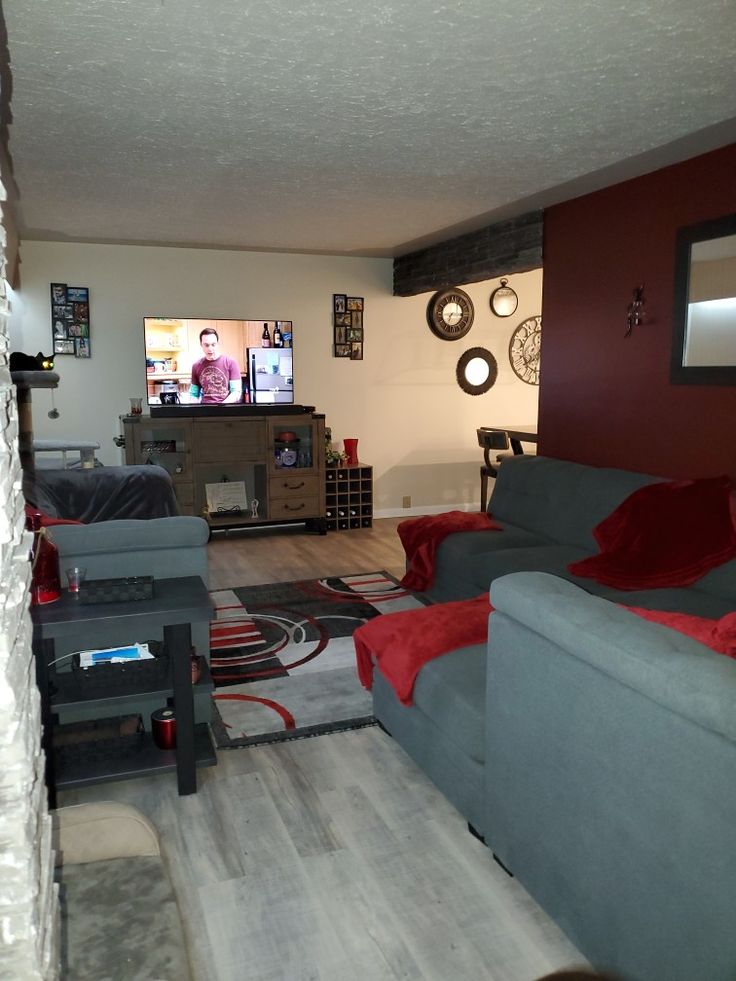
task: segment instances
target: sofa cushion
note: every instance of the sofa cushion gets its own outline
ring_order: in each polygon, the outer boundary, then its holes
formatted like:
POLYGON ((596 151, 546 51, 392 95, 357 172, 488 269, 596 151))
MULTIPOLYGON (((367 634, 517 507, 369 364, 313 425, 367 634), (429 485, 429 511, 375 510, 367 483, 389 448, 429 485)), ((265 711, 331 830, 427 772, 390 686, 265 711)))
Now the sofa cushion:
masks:
POLYGON ((469 556, 484 552, 556 544, 554 541, 508 523, 500 523, 502 530, 492 534, 485 532, 467 532, 449 535, 439 546, 437 552, 438 565, 445 562, 466 562, 469 556))
POLYGON ((730 601, 732 609, 736 607, 736 560, 732 560, 721 565, 707 573, 692 586, 693 590, 722 598, 730 601))
POLYGON ((635 490, 649 483, 660 482, 662 478, 610 468, 599 468, 545 457, 520 455, 505 460, 498 473, 488 509, 499 522, 506 522, 557 542, 574 545, 591 554, 598 550, 591 530, 635 490))
POLYGON ((605 588, 590 580, 578 579, 566 570, 569 563, 584 557, 586 553, 581 549, 565 545, 550 545, 538 547, 509 549, 479 554, 470 557, 467 562, 465 576, 474 585, 476 593, 485 588, 489 588, 494 579, 510 573, 531 571, 544 572, 567 579, 596 594, 601 592, 605 588))
POLYGON ((461 648, 434 660, 423 667, 414 685, 413 700, 415 706, 432 719, 433 723, 456 747, 478 762, 483 762, 485 758, 485 725, 486 643, 461 648))
MULTIPOLYGON (((734 602, 706 593, 693 587, 631 591, 614 590, 602 587, 595 595, 624 606, 634 606, 646 609, 677 612, 692 615, 720 618, 734 609, 734 602)), ((578 584, 584 583, 586 590, 590 581, 580 580, 578 584)), ((571 576, 568 581, 573 581, 571 576)))
POLYGON ((455 510, 434 515, 427 515, 402 521, 398 526, 397 531, 406 555, 407 571, 401 581, 401 585, 411 590, 422 590, 428 588, 434 580, 437 548, 448 535, 459 532, 464 533, 473 531, 498 532, 501 526, 485 512, 467 512, 455 510))
POLYGON ((594 536, 601 552, 569 566, 573 574, 590 578, 618 589, 643 589, 689 585, 713 568, 736 557, 736 533, 730 511, 731 480, 727 476, 706 479, 664 482, 640 488, 594 528, 594 536))
POLYGON ((467 532, 448 536, 438 547, 434 583, 425 593, 433 602, 443 602, 463 599, 477 594, 480 590, 489 587, 486 581, 479 588, 472 579, 468 559, 479 554, 507 550, 522 547, 529 548, 539 545, 554 544, 549 540, 509 524, 504 524, 502 531, 489 534, 485 532, 467 532))

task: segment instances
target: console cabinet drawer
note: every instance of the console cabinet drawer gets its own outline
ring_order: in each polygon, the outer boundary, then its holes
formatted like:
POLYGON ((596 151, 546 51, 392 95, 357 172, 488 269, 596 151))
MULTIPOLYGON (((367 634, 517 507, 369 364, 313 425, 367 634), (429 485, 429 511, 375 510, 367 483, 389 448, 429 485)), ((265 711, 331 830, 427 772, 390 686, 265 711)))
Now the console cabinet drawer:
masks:
POLYGON ((282 476, 270 478, 269 483, 269 496, 272 501, 283 499, 291 500, 296 499, 315 498, 319 497, 320 479, 317 475, 302 475, 297 471, 291 473, 287 473, 282 476))
POLYGON ((216 420, 200 419, 194 421, 194 447, 195 457, 198 463, 238 461, 262 461, 265 455, 266 445, 265 441, 266 429, 264 420, 220 419, 216 420))
POLYGON ((269 516, 272 520, 321 517, 318 495, 313 497, 302 497, 271 499, 269 509, 269 516))

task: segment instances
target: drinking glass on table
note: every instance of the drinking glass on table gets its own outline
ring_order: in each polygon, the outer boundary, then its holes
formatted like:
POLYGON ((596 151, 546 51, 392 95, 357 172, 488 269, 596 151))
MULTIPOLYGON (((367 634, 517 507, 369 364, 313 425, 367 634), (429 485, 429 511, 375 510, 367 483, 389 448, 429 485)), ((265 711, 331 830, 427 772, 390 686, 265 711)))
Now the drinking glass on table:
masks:
POLYGON ((68 584, 69 591, 74 594, 78 594, 81 585, 85 579, 87 568, 74 566, 65 570, 68 584))

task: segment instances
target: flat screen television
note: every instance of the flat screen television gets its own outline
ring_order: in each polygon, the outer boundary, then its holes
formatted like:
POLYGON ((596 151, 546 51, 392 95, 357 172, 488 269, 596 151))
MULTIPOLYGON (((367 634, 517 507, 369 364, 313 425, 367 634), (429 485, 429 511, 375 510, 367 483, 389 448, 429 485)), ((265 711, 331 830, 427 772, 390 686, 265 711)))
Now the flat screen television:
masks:
POLYGON ((165 413, 201 405, 215 412, 217 406, 227 407, 236 404, 276 405, 294 403, 292 321, 278 321, 160 317, 144 317, 144 333, 147 403, 151 414, 165 413))

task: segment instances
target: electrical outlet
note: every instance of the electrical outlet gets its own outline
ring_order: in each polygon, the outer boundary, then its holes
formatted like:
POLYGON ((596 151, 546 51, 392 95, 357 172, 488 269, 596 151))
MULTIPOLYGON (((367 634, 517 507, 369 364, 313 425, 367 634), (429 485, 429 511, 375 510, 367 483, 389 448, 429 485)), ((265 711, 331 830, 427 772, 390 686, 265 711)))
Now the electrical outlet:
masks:
POLYGON ((405 508, 410 508, 411 506, 411 496, 407 495, 402 498, 402 507, 405 508))

